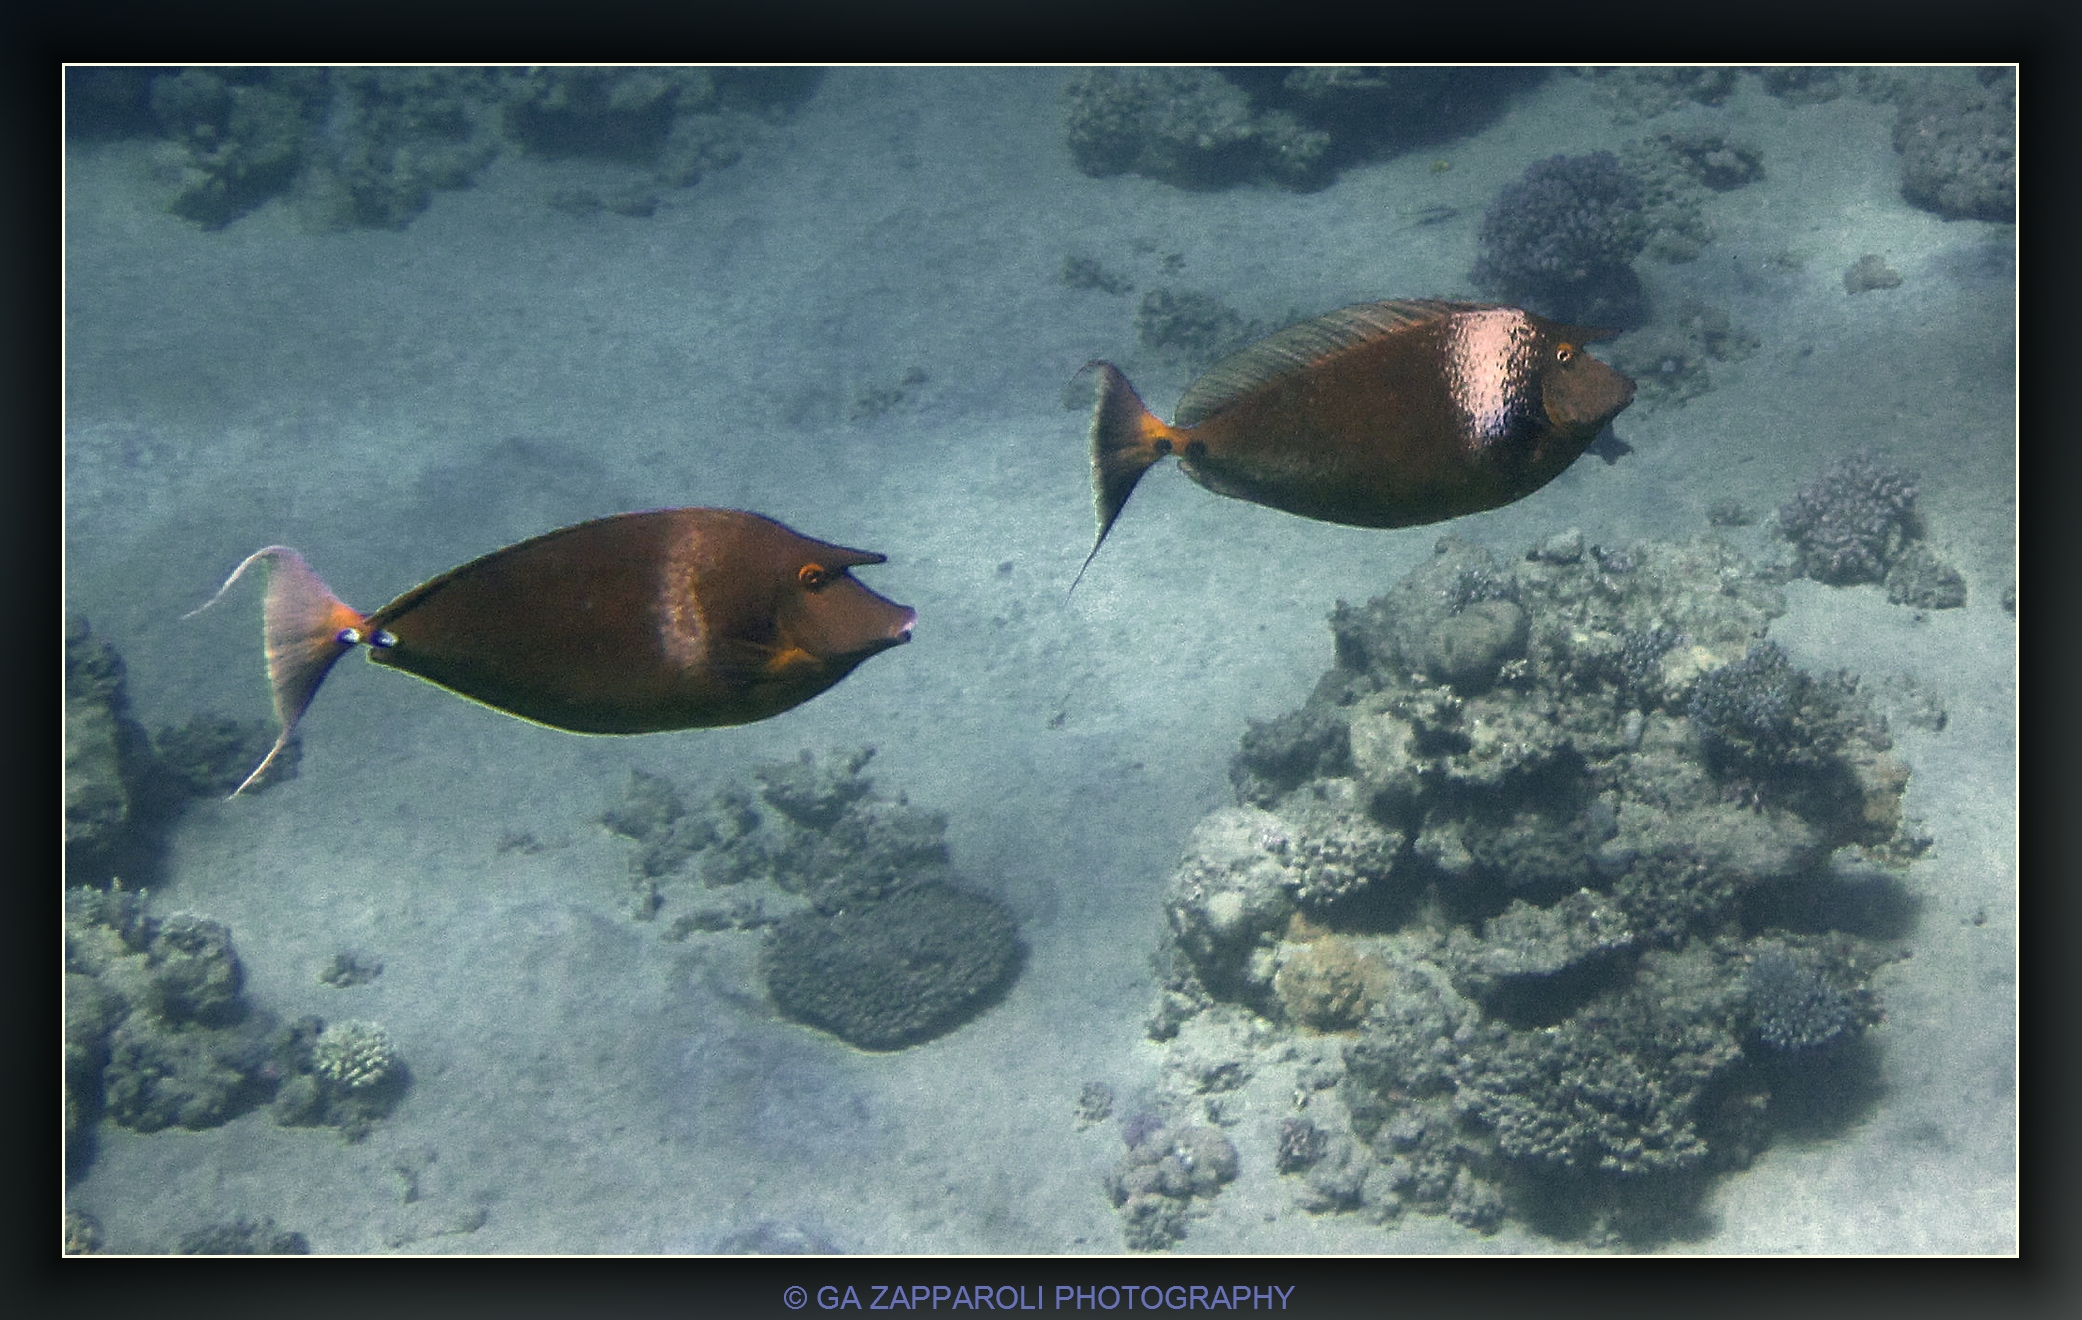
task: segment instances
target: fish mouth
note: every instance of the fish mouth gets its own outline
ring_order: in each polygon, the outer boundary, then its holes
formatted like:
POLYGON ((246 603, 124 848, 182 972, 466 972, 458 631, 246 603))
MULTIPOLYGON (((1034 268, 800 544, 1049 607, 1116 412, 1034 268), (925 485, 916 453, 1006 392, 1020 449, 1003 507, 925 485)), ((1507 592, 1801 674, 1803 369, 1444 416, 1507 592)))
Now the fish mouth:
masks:
POLYGON ((888 636, 879 643, 877 650, 909 643, 912 639, 912 634, 917 622, 917 614, 914 609, 903 609, 902 617, 891 630, 888 636))
POLYGON ((849 645, 831 650, 831 658, 850 667, 886 650, 909 643, 917 620, 916 610, 899 607, 891 613, 894 619, 883 632, 849 640, 849 645))

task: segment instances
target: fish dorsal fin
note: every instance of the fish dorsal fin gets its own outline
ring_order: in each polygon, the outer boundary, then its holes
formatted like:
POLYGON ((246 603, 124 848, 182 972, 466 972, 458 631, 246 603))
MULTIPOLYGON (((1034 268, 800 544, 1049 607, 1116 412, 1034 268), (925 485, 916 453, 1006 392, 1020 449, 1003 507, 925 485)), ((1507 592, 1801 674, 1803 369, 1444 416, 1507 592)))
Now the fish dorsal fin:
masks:
POLYGON ((1491 304, 1436 300, 1395 300, 1355 305, 1285 328, 1217 363, 1188 387, 1178 404, 1173 425, 1181 427, 1194 426, 1274 379, 1393 332, 1429 322, 1453 313, 1480 309, 1491 304))

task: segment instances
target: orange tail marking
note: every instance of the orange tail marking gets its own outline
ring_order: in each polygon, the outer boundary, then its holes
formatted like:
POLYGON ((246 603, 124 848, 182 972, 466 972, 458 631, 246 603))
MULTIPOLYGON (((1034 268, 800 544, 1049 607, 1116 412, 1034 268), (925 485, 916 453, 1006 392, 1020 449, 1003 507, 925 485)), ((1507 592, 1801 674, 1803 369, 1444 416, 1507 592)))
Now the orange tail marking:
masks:
POLYGON ((266 562, 270 571, 264 607, 265 648, 275 714, 281 730, 264 761, 230 794, 235 798, 264 773, 286 745, 296 725, 331 668, 366 632, 367 617, 338 599, 295 550, 285 546, 269 546, 246 557, 209 601, 183 618, 192 617, 216 603, 255 563, 266 562))
POLYGON ((1094 360, 1084 368, 1100 372, 1090 435, 1095 506, 1098 524, 1097 538, 1072 585, 1072 590, 1088 568, 1139 480, 1149 467, 1183 446, 1185 432, 1166 424, 1149 412, 1124 375, 1112 363, 1094 360))

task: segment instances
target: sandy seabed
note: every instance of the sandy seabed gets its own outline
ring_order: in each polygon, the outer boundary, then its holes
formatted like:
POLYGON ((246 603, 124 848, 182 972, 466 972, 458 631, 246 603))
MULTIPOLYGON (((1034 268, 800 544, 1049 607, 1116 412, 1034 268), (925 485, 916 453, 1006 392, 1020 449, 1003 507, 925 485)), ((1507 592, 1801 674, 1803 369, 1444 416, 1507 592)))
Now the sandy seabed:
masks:
MULTIPOLYGON (((211 233, 171 216, 138 144, 75 147, 67 156, 67 598, 127 659, 132 703, 147 726, 267 711, 253 594, 183 622, 246 552, 287 542, 364 609, 472 556, 558 525, 625 509, 697 503, 758 509, 816 536, 889 554, 860 578, 920 613, 916 638, 805 707, 752 727, 621 740, 558 735, 360 664, 342 665, 304 722, 301 774, 264 793, 187 812, 152 901, 229 924, 254 1002, 275 1013, 382 1021, 413 1069, 410 1094, 365 1142, 275 1125, 264 1108, 211 1131, 139 1134, 109 1125, 70 1202, 99 1219, 112 1251, 163 1252, 194 1226, 267 1215, 323 1252, 700 1252, 763 1225, 858 1253, 1115 1253, 1123 1240, 1102 1179, 1123 1148, 1116 1126, 1076 1121, 1080 1089, 1099 1080, 1130 1104, 1155 1084, 1159 1049, 1147 1037, 1161 886, 1195 820, 1231 799, 1226 766, 1246 722, 1297 707, 1330 659, 1329 608, 1382 593, 1429 553, 1440 529, 1377 532, 1322 525, 1207 494, 1167 467, 1151 474, 1075 596, 1064 595, 1092 535, 1083 400, 1067 383, 1090 357, 1134 358, 1134 297, 1063 284, 1064 258, 1088 255, 1142 285, 1202 290, 1264 321, 1389 296, 1466 296, 1481 208, 1532 160, 1640 137, 1582 78, 1554 76, 1471 139, 1347 172, 1326 190, 1189 193, 1141 177, 1085 178, 1064 146, 1061 70, 836 70, 772 140, 641 218, 559 213, 543 199, 597 168, 507 155, 400 231, 308 234, 276 203, 211 233), (627 845, 597 824, 634 767, 669 775, 694 795, 797 751, 869 745, 881 786, 946 815, 956 868, 1016 913, 1030 956, 1009 997, 970 1027, 901 1053, 867 1054, 775 1017, 759 989, 749 933, 671 942, 627 914, 627 845), (379 979, 337 990, 315 974, 342 947, 382 959, 379 979), (879 417, 852 405, 917 368, 927 377, 879 417), (1457 206, 1450 220, 1410 228, 1398 216, 1457 206), (499 847, 524 829, 541 851, 499 847)), ((1895 729, 1913 776, 1905 804, 1936 840, 1903 881, 1920 906, 1913 956, 1883 971, 1882 1095, 1847 1132, 1778 1144, 1709 1197, 1710 1235, 1671 1249, 1779 1253, 2016 1251, 2016 623, 1997 601, 2015 579, 2014 230, 1934 217, 1901 200, 1889 108, 1854 98, 1792 107, 1749 81, 1711 120, 1763 148, 1765 178, 1708 204, 1717 239, 1689 265, 1639 264, 1658 305, 1704 299, 1762 341, 1685 406, 1634 407, 1617 426, 1634 451, 1613 466, 1585 459, 1536 496, 1450 527, 1504 556, 1568 526, 1599 542, 1693 536, 1721 498, 1769 511, 1828 459, 1870 444, 1919 473, 1931 544, 1967 577, 1968 607, 1920 616, 1871 588, 1792 583, 1772 634, 1803 668, 1910 677, 1948 710, 1943 730, 1895 729), (1841 273, 1870 252, 1903 274, 1901 286, 1848 296, 1841 273)), ((1180 1247, 1205 1253, 1571 1251, 1511 1225, 1491 1237, 1415 1214, 1387 1227, 1301 1211, 1267 1151, 1254 1150, 1180 1247)), ((1154 367, 1135 384, 1167 416, 1187 373, 1154 367)), ((1757 526, 1728 533, 1753 554, 1771 550, 1757 526)))

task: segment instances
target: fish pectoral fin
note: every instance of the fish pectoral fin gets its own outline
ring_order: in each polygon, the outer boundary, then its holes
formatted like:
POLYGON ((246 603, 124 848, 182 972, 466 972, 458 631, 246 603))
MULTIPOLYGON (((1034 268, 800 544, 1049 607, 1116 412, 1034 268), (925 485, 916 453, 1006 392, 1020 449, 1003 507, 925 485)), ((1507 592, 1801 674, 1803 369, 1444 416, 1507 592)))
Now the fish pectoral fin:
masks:
POLYGON ((1144 472, 1162 458, 1174 452, 1179 433, 1150 413, 1122 372, 1111 363, 1099 361, 1087 366, 1100 372, 1090 435, 1095 506, 1098 528, 1094 544, 1073 582, 1072 591, 1097 553, 1144 472))
POLYGON ((791 674, 801 665, 815 662, 815 657, 800 647, 784 642, 765 642, 742 639, 733 639, 716 643, 707 661, 707 668, 719 680, 732 689, 749 689, 791 674))
POLYGON ((793 671, 804 665, 815 665, 818 658, 799 646, 787 645, 772 648, 762 667, 768 675, 779 675, 793 671))

